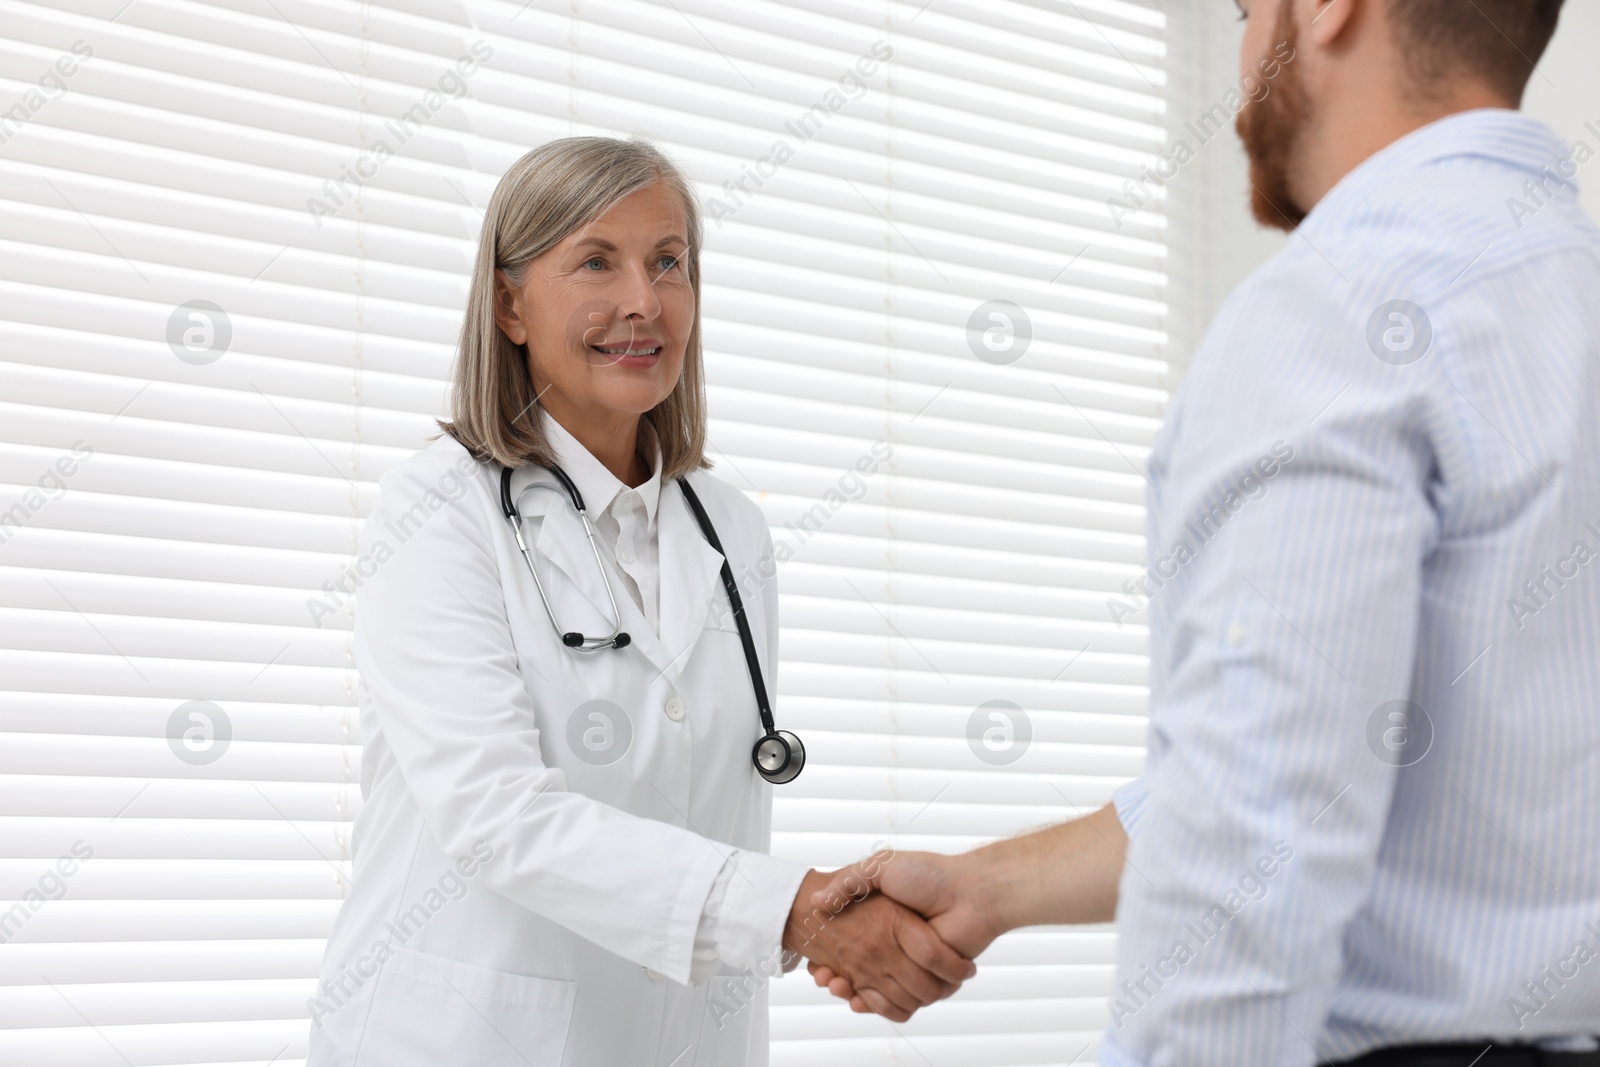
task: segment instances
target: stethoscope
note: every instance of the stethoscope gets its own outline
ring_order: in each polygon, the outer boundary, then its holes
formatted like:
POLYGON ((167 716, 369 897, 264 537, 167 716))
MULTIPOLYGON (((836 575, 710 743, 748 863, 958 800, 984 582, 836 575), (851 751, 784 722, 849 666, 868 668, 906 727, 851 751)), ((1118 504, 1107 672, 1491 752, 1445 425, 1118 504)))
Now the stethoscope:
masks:
MULTIPOLYGON (((677 482, 706 540, 722 558, 720 574, 736 622, 764 733, 751 750, 753 763, 761 777, 774 784, 786 784, 798 776, 805 764, 805 749, 796 734, 776 728, 742 600, 726 554, 706 512, 687 479, 679 478, 677 482)), ((501 468, 501 505, 550 621, 565 646, 580 652, 626 648, 631 642, 630 635, 622 631, 620 613, 583 499, 577 487, 558 465, 548 467, 565 490, 582 523, 606 591, 615 625, 607 637, 591 637, 576 631, 562 631, 536 569, 521 530, 521 515, 511 496, 511 467, 501 468)))

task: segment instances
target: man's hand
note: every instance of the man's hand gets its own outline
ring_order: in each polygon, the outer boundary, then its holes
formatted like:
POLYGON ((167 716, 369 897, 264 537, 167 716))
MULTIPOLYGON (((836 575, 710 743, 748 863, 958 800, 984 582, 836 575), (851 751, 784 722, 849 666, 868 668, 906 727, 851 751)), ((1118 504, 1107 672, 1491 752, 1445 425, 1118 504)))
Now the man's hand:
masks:
POLYGON ((861 1002, 860 1010, 876 1012, 896 1022, 905 1022, 919 1008, 951 994, 976 971, 974 964, 943 942, 926 921, 904 906, 880 894, 864 899, 822 892, 833 879, 814 870, 807 874, 796 896, 783 939, 783 948, 807 956, 813 965, 822 966, 852 987, 852 1000, 861 1002))

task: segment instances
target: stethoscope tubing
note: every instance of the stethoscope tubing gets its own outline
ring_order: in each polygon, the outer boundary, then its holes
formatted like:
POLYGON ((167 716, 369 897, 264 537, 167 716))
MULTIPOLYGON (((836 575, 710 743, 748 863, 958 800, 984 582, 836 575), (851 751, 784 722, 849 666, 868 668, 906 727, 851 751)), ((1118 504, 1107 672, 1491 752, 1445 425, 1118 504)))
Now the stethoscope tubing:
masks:
MULTIPOLYGON (((707 541, 721 558, 720 576, 734 616, 764 732, 752 749, 752 760, 760 776, 774 784, 785 784, 799 775, 807 759, 804 746, 793 732, 777 730, 751 629, 728 557, 703 505, 686 478, 676 479, 683 495, 707 541)), ((554 630, 562 637, 563 644, 576 651, 591 652, 604 648, 626 648, 631 637, 621 630, 621 614, 580 491, 563 470, 552 464, 549 468, 566 491, 582 523, 606 590, 615 624, 610 637, 591 638, 577 632, 562 632, 521 530, 521 515, 510 493, 511 468, 502 466, 500 503, 554 630)))
POLYGON ((602 638, 586 637, 575 632, 564 632, 559 625, 522 533, 520 512, 510 493, 511 468, 502 468, 501 487, 502 509, 513 531, 519 549, 533 577, 538 594, 552 625, 566 646, 580 652, 593 652, 605 648, 622 648, 629 643, 627 635, 622 633, 620 613, 612 586, 601 556, 593 527, 588 517, 582 496, 568 475, 558 467, 549 468, 565 488, 581 521, 608 597, 615 625, 611 634, 602 638))
POLYGON ((731 565, 703 506, 685 478, 678 478, 679 485, 703 532, 711 546, 722 558, 720 574, 736 623, 752 683, 762 725, 767 734, 775 733, 776 729, 752 634, 731 565))

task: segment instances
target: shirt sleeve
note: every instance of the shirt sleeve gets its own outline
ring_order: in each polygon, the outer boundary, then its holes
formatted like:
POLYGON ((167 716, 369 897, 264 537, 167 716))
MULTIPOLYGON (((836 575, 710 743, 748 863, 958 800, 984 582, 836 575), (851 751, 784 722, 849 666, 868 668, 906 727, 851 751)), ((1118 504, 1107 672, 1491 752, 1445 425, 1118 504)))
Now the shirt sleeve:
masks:
POLYGON ((1119 790, 1115 803, 1132 839, 1120 886, 1118 963, 1100 1061, 1110 1067, 1180 1063, 1192 1067, 1306 1067, 1323 1059, 1316 1046, 1340 974, 1343 933, 1370 889, 1399 766, 1373 742, 1373 724, 1408 709, 1425 558, 1436 538, 1427 393, 1443 392, 1427 363, 1402 376, 1361 346, 1361 326, 1302 278, 1236 307, 1222 337, 1227 367, 1195 367, 1194 388, 1183 397, 1181 430, 1164 459, 1162 516, 1151 529, 1169 537, 1149 550, 1169 561, 1152 601, 1152 654, 1163 657, 1163 678, 1152 694, 1148 765, 1144 778, 1119 790))
POLYGON ((689 978, 689 985, 702 985, 714 972, 719 961, 717 942, 717 925, 729 882, 734 873, 735 856, 729 855, 714 881, 698 923, 694 941, 693 958, 689 978))
POLYGON ((1113 793, 1112 804, 1124 831, 1131 840, 1137 833, 1137 829, 1148 795, 1147 783, 1141 776, 1126 783, 1113 793))
POLYGON ((708 896, 696 937, 694 965, 690 974, 690 984, 701 984, 722 965, 737 971, 751 970, 768 974, 775 973, 783 961, 782 936, 795 897, 809 867, 746 850, 736 850, 728 857, 708 896))

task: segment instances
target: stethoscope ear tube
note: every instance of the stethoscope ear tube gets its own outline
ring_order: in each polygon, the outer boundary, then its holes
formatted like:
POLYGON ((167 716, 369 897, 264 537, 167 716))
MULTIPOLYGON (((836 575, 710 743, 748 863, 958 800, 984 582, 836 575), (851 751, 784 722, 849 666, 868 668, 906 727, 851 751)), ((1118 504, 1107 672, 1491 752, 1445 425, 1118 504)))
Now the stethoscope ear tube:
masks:
POLYGON ((501 483, 501 502, 504 515, 513 532, 519 550, 532 576, 541 601, 554 628, 565 646, 581 652, 592 652, 604 648, 621 649, 631 644, 631 636, 621 630, 620 612, 596 543, 592 526, 588 520, 582 497, 576 486, 560 467, 549 467, 565 489, 584 528, 601 575, 616 623, 612 633, 605 637, 589 637, 580 632, 566 632, 560 627, 521 531, 521 517, 510 490, 512 469, 502 466, 501 483))

